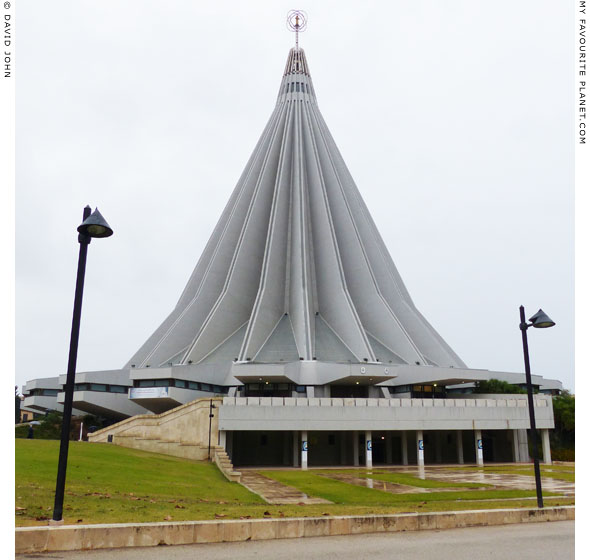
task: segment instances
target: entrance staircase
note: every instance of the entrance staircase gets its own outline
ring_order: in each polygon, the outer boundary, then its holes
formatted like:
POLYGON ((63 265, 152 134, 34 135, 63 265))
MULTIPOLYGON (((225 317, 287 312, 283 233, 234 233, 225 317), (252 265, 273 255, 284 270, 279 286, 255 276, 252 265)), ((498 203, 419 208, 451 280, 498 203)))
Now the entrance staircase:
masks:
MULTIPOLYGON (((207 460, 209 456, 228 480, 240 482, 241 472, 235 471, 228 455, 223 447, 212 443, 209 451, 209 411, 210 399, 199 399, 160 414, 138 415, 88 435, 89 442, 98 443, 112 443, 126 447, 195 460, 207 460)), ((217 416, 213 416, 211 424, 211 442, 218 442, 217 416)))

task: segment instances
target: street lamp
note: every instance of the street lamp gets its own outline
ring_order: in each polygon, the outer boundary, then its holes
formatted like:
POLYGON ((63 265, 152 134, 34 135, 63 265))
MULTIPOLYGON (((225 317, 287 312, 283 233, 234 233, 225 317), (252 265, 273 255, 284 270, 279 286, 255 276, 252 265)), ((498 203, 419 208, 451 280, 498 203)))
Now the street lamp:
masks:
POLYGON ((212 420, 214 416, 213 410, 216 408, 214 404, 212 399, 210 399, 209 416, 209 430, 208 451, 208 461, 210 461, 211 457, 211 436, 212 424, 212 420))
POLYGON ((527 389, 528 403, 533 451, 534 468, 537 500, 538 507, 543 509, 543 503, 539 462, 538 455, 537 438, 531 377, 527 335, 527 329, 531 326, 535 328, 548 328, 556 325, 541 309, 529 319, 530 323, 526 323, 524 306, 520 306, 520 329, 522 333, 523 348, 527 389))
POLYGON ((53 514, 53 522, 62 522, 63 505, 68 454, 69 446, 69 434, 70 430, 74 388, 82 303, 87 251, 91 238, 100 238, 112 236, 113 231, 97 209, 92 213, 90 207, 86 206, 83 211, 83 223, 76 229, 79 233, 78 240, 80 245, 75 293, 66 383, 59 458, 53 514))

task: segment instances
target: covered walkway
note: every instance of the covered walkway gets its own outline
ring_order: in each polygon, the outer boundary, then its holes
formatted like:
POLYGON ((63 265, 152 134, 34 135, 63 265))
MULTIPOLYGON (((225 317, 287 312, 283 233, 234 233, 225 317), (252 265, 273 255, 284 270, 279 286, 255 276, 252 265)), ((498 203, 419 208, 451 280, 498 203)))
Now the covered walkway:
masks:
MULTIPOLYGON (((393 465, 479 464, 505 462, 524 462, 529 460, 526 430, 455 430, 351 431, 243 431, 223 432, 220 444, 225 446, 234 466, 297 467, 302 468, 332 466, 363 466, 367 467, 393 465)), ((541 430, 543 445, 543 459, 546 464, 551 464, 548 430, 541 430)))

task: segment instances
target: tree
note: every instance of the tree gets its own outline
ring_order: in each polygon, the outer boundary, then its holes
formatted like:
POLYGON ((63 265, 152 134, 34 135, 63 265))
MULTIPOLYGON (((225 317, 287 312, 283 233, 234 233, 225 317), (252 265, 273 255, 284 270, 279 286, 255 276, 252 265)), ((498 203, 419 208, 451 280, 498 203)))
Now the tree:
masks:
POLYGON ((563 391, 562 394, 553 397, 553 405, 555 424, 555 428, 552 435, 553 442, 556 448, 573 448, 575 444, 575 395, 570 394, 568 391, 563 391))
POLYGON ((21 398, 19 394, 18 393, 18 386, 15 386, 15 424, 21 423, 20 422, 21 413, 20 415, 21 402, 21 398))
POLYGON ((492 378, 488 380, 476 382, 476 388, 474 389, 474 393, 501 394, 522 394, 526 393, 526 390, 502 380, 492 378))

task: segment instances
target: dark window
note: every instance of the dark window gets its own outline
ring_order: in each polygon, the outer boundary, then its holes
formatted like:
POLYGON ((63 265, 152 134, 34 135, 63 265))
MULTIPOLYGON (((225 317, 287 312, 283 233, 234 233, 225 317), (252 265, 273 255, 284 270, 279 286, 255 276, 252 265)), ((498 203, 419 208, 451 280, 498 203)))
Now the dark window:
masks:
MULTIPOLYGON (((245 396, 262 396, 266 397, 270 396, 281 397, 290 397, 293 385, 285 383, 277 384, 275 383, 266 382, 262 383, 245 384, 245 396)), ((227 394, 228 388, 223 388, 227 394)))
POLYGON ((335 435, 333 434, 329 434, 328 439, 329 446, 330 445, 335 445, 335 435))
POLYGON ((58 389, 34 389, 29 392, 27 396, 57 396, 57 395, 59 391, 58 389))
POLYGON ((358 385, 330 385, 330 393, 332 398, 368 398, 368 386, 364 385, 358 385))
POLYGON ((107 391, 107 387, 106 384, 90 384, 90 391, 106 392, 107 391))
POLYGON ((149 379, 147 380, 137 380, 134 382, 134 386, 139 387, 167 387, 171 385, 172 380, 168 379, 149 379))
POLYGON ((445 398, 446 394, 445 387, 437 385, 412 385, 411 398, 445 398))
POLYGON ((127 393, 127 386, 111 385, 109 386, 110 392, 117 393, 127 393))

